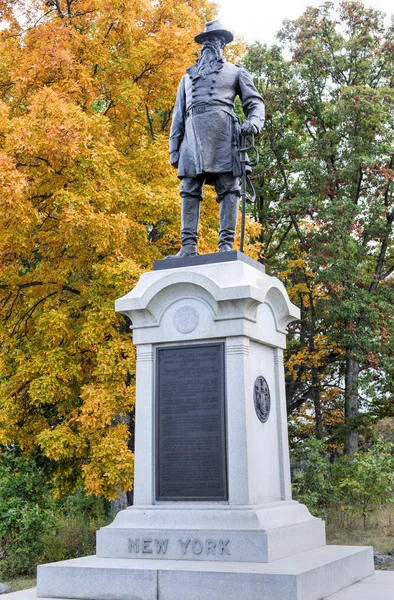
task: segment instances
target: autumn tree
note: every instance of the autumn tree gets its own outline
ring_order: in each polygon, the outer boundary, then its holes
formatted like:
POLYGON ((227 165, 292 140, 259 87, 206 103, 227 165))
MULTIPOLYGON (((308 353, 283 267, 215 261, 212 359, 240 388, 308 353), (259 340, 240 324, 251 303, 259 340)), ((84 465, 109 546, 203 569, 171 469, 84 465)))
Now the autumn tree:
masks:
MULTIPOLYGON (((0 448, 18 447, 24 454, 44 453, 59 495, 82 480, 89 492, 114 497, 120 489, 131 489, 133 468, 132 439, 135 362, 129 324, 114 314, 114 300, 132 288, 142 271, 151 267, 152 261, 170 252, 178 239, 179 223, 178 182, 168 162, 167 137, 176 87, 185 67, 195 60, 193 37, 214 14, 214 5, 207 0, 41 0, 0 2, 0 19, 7 23, 0 33, 0 387, 0 448)), ((217 218, 214 200, 204 205, 202 248, 213 249, 217 218)))
POLYGON ((304 410, 304 425, 313 410, 317 438, 332 436, 345 442, 345 452, 352 453, 358 449, 358 434, 368 416, 388 414, 394 390, 392 361, 394 341, 392 292, 394 268, 393 236, 394 122, 394 25, 385 25, 384 14, 359 2, 341 2, 336 9, 331 1, 318 8, 308 8, 298 20, 285 22, 278 38, 280 43, 270 48, 257 43, 249 49, 245 64, 254 74, 267 105, 267 124, 260 143, 262 160, 257 178, 258 196, 254 217, 263 225, 260 239, 267 268, 283 277, 294 302, 301 307, 302 320, 294 329, 290 349, 287 389, 289 414, 304 410), (343 410, 345 423, 339 427, 339 417, 343 410))

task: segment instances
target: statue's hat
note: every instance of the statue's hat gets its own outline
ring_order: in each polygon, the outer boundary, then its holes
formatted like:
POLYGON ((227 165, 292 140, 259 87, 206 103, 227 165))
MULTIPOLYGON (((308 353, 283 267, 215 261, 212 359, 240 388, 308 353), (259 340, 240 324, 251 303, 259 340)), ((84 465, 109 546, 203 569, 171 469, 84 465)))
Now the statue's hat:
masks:
POLYGON ((206 23, 205 28, 203 32, 199 34, 194 38, 197 43, 202 44, 205 38, 219 35, 225 38, 226 43, 230 43, 233 39, 233 34, 229 31, 224 29, 222 25, 218 20, 214 20, 206 23))

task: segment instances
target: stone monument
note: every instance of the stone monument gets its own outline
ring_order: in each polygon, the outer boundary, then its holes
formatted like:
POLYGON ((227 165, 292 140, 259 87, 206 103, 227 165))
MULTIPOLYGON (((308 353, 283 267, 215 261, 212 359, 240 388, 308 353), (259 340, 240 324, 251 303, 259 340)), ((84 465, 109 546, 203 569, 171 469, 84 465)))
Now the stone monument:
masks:
MULTIPOLYGON (((120 512, 111 524, 97 532, 97 555, 38 567, 37 597, 100 600, 321 600, 334 594, 332 600, 348 600, 361 597, 352 585, 374 574, 372 548, 326 546, 324 523, 291 497, 283 355, 287 325, 299 317, 299 310, 291 303, 282 282, 266 274, 263 265, 232 249, 240 194, 239 181, 239 134, 258 134, 264 122, 263 103, 246 71, 225 63, 220 50, 233 36, 215 20, 195 40, 204 45, 201 59, 182 80, 176 104, 170 143, 172 165, 180 167, 182 206, 182 248, 176 257, 155 263, 153 271, 143 274, 134 290, 116 302, 116 310, 130 318, 137 352, 134 505, 120 512), (220 209, 219 253, 198 257, 196 248, 199 207, 204 183, 215 183, 220 209), (237 93, 241 99, 247 119, 241 129, 232 109, 237 93)), ((21 600, 26 596, 13 594, 15 600, 21 600)))
POLYGON ((120 512, 111 524, 97 532, 97 555, 38 567, 38 597, 101 600, 320 600, 374 573, 372 548, 326 546, 324 522, 311 516, 306 507, 291 499, 283 361, 287 325, 300 316, 279 280, 266 274, 263 266, 237 251, 157 262, 153 271, 143 274, 134 290, 116 302, 116 310, 130 317, 137 351, 137 377, 134 505, 120 512))

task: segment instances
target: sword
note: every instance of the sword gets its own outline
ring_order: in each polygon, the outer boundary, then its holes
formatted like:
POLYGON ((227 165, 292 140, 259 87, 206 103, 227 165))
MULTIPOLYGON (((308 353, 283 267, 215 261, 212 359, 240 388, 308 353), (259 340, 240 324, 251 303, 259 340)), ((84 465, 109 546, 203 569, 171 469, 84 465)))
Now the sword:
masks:
POLYGON ((254 187, 247 172, 247 166, 252 167, 256 166, 259 161, 259 152, 255 145, 255 137, 253 133, 251 134, 241 134, 241 148, 239 149, 241 166, 241 177, 242 183, 241 188, 242 210, 241 235, 240 244, 240 251, 244 252, 245 225, 246 217, 246 204, 248 203, 253 204, 255 200, 256 196, 254 187), (255 157, 253 161, 250 160, 247 153, 250 151, 254 152, 255 157))

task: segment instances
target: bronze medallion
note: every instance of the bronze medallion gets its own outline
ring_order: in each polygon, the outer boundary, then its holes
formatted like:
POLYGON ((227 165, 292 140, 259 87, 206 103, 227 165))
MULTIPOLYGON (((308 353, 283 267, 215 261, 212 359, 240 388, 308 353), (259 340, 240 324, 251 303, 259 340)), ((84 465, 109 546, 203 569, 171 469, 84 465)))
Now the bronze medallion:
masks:
POLYGON ((254 402, 256 413, 260 421, 263 423, 267 422, 270 414, 271 404, 270 393, 268 385, 266 380, 263 376, 259 376, 256 380, 254 386, 254 402))

